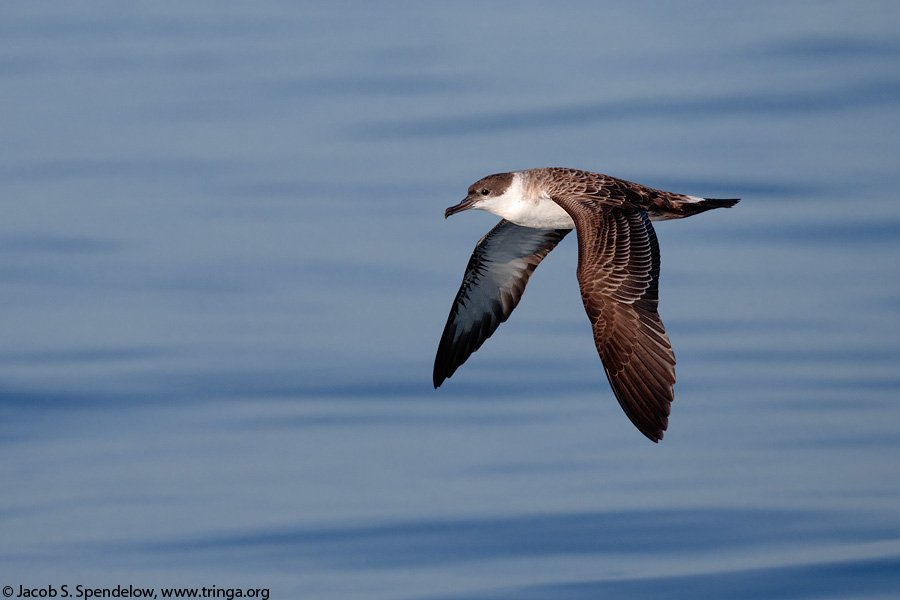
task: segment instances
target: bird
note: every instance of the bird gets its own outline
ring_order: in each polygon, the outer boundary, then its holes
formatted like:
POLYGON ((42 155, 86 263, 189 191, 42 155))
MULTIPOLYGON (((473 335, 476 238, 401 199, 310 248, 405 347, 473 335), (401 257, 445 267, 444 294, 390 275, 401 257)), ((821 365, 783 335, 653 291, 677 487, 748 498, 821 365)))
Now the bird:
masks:
POLYGON ((651 221, 685 218, 711 209, 735 206, 739 199, 713 199, 666 192, 607 175, 574 169, 553 167, 492 174, 469 186, 466 198, 445 210, 445 218, 469 209, 487 210, 502 220, 478 241, 467 265, 461 285, 454 300, 434 360, 433 383, 436 390, 506 321, 518 303, 535 268, 573 228, 576 232, 578 245, 577 279, 599 357, 617 401, 635 427, 652 442, 660 442, 668 425, 675 381, 675 356, 658 312, 659 246, 651 221))

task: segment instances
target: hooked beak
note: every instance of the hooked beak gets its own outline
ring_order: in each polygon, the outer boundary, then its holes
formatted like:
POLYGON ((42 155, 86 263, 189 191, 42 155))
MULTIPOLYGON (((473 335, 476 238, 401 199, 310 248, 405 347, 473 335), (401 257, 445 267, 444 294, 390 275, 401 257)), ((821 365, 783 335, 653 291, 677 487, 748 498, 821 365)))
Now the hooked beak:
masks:
POLYGON ((475 200, 468 196, 458 204, 454 206, 447 208, 444 213, 445 219, 452 215, 463 211, 472 208, 475 200))

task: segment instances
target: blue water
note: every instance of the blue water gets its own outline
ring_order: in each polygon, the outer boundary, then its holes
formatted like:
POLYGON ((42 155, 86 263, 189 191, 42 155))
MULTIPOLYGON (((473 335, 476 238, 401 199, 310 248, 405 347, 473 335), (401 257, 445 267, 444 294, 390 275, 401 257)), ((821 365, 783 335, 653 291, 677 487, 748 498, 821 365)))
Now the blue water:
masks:
POLYGON ((308 3, 156 2, 4 3, 0 10, 0 489, 0 585, 20 586, 267 588, 274 599, 895 598, 900 585, 900 34, 900 5, 894 2, 680 3, 308 3), (708 197, 742 197, 739 206, 656 226, 662 252, 661 312, 679 360, 676 399, 664 442, 654 445, 633 428, 614 400, 595 352, 574 275, 576 248, 569 237, 541 264, 513 318, 438 391, 431 388, 431 365, 441 331, 473 245, 498 219, 480 211, 442 219, 471 183, 490 172, 562 165, 603 172, 664 189, 708 197))

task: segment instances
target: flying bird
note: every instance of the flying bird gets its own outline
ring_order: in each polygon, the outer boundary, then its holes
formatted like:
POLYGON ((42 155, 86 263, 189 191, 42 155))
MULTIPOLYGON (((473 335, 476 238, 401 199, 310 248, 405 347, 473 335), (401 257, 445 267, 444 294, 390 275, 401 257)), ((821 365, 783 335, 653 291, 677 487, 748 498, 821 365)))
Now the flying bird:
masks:
POLYGON ((477 243, 450 312, 434 361, 433 382, 436 389, 459 368, 509 316, 519 301, 530 276, 541 261, 574 228, 578 241, 577 277, 584 306, 592 326, 595 344, 612 390, 628 418, 649 439, 658 443, 667 427, 675 380, 675 356, 657 310, 660 253, 651 221, 683 218, 712 209, 734 206, 740 199, 710 199, 661 191, 602 174, 564 168, 543 168, 490 175, 470 186, 465 200, 445 210, 445 218, 468 209, 486 210, 503 219, 477 243))

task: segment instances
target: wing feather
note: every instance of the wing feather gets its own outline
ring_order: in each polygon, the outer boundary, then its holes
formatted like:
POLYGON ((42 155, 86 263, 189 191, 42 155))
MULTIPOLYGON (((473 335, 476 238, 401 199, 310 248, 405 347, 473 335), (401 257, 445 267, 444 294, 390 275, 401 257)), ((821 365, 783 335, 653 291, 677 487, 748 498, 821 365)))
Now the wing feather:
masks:
POLYGON ((609 381, 618 401, 633 424, 650 440, 659 441, 667 427, 675 380, 675 360, 671 345, 657 311, 660 262, 658 243, 647 212, 627 205, 613 206, 580 203, 576 198, 553 198, 574 218, 579 240, 579 261, 577 274, 586 311, 591 321, 595 343, 609 381))
POLYGON ((484 343, 509 316, 518 303, 534 269, 570 230, 564 229, 539 229, 520 226, 502 219, 493 229, 478 242, 468 263, 461 286, 453 303, 436 355, 433 374, 434 388, 438 387, 484 343))

